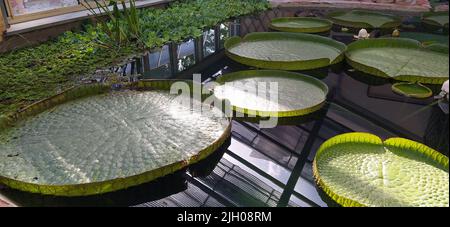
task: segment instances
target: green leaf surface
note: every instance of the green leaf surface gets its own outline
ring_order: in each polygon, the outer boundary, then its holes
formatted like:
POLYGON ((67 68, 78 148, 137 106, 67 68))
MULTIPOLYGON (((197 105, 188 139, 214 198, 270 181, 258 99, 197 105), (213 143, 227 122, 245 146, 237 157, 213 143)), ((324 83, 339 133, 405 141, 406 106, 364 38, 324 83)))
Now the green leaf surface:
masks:
POLYGON ((423 21, 432 25, 438 25, 442 27, 447 26, 448 28, 449 20, 449 13, 448 11, 446 12, 433 12, 425 13, 423 16, 423 21))
POLYGON ((231 59, 244 64, 260 68, 272 69, 295 70, 302 70, 318 68, 338 63, 343 60, 343 53, 346 48, 345 44, 339 42, 322 36, 309 34, 297 33, 275 32, 277 33, 259 32, 249 34, 242 39, 238 37, 233 37, 227 40, 225 44, 226 52, 231 59))
POLYGON ((393 78, 400 81, 419 82, 433 84, 440 84, 447 80, 449 76, 449 63, 448 46, 440 45, 432 45, 424 48, 419 42, 411 39, 397 38, 380 38, 378 39, 360 40, 349 45, 346 54, 347 62, 356 69, 373 75, 388 78, 393 78))
POLYGON ((235 111, 256 116, 267 117, 267 116, 276 117, 292 117, 305 115, 313 112, 321 108, 325 101, 328 91, 327 85, 315 78, 302 74, 297 73, 273 70, 251 70, 227 74, 218 78, 217 81, 220 85, 214 88, 214 95, 221 100, 228 100, 235 111))
POLYGON ((327 15, 327 17, 331 20, 336 24, 343 26, 357 28, 392 28, 400 26, 401 20, 397 17, 393 15, 375 12, 370 11, 358 10, 351 10, 353 11, 339 12, 334 12, 327 15))
POLYGON ((289 32, 312 33, 317 33, 326 32, 330 30, 332 26, 332 22, 328 20, 324 19, 308 17, 286 17, 282 18, 276 18, 272 20, 269 26, 272 29, 280 31, 289 32))
POLYGON ((59 96, 42 103, 30 106, 27 111, 44 111, 33 116, 21 117, 16 121, 4 120, 0 132, 0 182, 13 188, 30 192, 66 196, 77 196, 104 193, 140 184, 174 172, 205 157, 219 147, 229 134, 229 122, 218 109, 207 106, 201 110, 181 104, 191 100, 201 106, 200 102, 187 97, 168 94, 169 83, 162 81, 156 90, 138 90, 109 91, 101 94, 79 98, 48 108, 53 103, 65 96, 59 96))
POLYGON ((345 206, 374 206, 378 207, 393 206, 411 206, 415 207, 424 206, 430 206, 449 207, 449 190, 448 157, 422 144, 410 140, 399 138, 392 138, 383 142, 379 137, 366 133, 345 133, 332 138, 323 143, 316 154, 313 165, 314 174, 318 184, 328 196, 339 204, 345 206))
MULTIPOLYGON (((400 32, 400 38, 407 38, 416 40, 420 42, 425 45, 435 44, 437 43, 445 45, 449 45, 449 36, 447 35, 439 35, 430 33, 416 32, 400 32)), ((391 35, 388 35, 384 37, 391 37, 391 35)))

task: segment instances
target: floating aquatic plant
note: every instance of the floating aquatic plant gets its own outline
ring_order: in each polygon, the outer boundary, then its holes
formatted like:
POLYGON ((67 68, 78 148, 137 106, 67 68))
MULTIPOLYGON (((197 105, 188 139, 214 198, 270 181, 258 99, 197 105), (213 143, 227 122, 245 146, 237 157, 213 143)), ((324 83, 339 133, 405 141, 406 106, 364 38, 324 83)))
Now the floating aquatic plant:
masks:
POLYGON ((322 144, 316 154, 313 164, 313 171, 317 183, 327 196, 340 205, 345 206, 426 206, 438 206, 449 207, 449 189, 448 158, 437 151, 417 142, 401 138, 391 138, 383 141, 377 136, 366 133, 347 133, 333 137, 322 144))
POLYGON ((331 29, 332 25, 331 21, 324 19, 312 17, 284 17, 282 18, 277 18, 273 19, 269 25, 270 28, 276 30, 286 32, 314 33, 320 33, 327 32, 331 29))
POLYGON ((225 44, 226 53, 231 59, 244 64, 260 68, 269 69, 294 70, 303 70, 319 68, 335 64, 343 60, 343 54, 346 48, 345 44, 339 42, 329 38, 311 34, 279 32, 274 33, 266 32, 250 33, 243 38, 237 37, 233 37, 227 40, 225 44))
MULTIPOLYGON (((0 54, 0 114, 12 112, 33 102, 50 96, 73 85, 83 75, 94 73, 96 69, 110 67, 122 62, 137 53, 142 54, 145 50, 163 46, 169 42, 179 42, 187 38, 200 36, 205 28, 214 26, 230 18, 265 10, 270 6, 266 0, 189 0, 171 3, 166 9, 158 9, 150 8, 134 10, 128 10, 128 17, 123 10, 118 18, 114 16, 114 6, 111 12, 120 26, 113 25, 113 21, 100 22, 100 26, 89 25, 85 26, 83 31, 77 32, 68 32, 55 39, 36 46, 0 54), (120 48, 104 48, 108 46, 113 47, 110 41, 119 40, 120 48), (114 26, 121 28, 114 31, 114 26)), ((116 1, 118 9, 122 3, 116 1)), ((96 19, 102 21, 101 17, 96 19)), ((92 7, 95 2, 91 2, 92 7)), ((105 3, 100 6, 105 7, 105 3)))

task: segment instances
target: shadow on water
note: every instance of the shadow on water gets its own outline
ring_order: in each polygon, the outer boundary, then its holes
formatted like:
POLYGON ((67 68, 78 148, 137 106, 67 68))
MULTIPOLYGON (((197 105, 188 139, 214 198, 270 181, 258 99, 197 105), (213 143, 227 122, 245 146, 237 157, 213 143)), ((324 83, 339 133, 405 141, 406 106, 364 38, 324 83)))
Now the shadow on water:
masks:
POLYGON ((77 207, 86 206, 90 207, 123 206, 133 206, 161 199, 186 190, 188 186, 187 180, 188 178, 187 174, 188 170, 193 176, 208 176, 217 165, 225 152, 228 148, 231 142, 231 137, 226 142, 213 153, 202 161, 169 175, 159 178, 151 182, 121 190, 104 194, 79 197, 68 197, 44 195, 25 192, 9 188, 0 189, 1 194, 20 206, 41 207, 41 206, 50 207, 57 207, 61 206, 68 207, 77 207))

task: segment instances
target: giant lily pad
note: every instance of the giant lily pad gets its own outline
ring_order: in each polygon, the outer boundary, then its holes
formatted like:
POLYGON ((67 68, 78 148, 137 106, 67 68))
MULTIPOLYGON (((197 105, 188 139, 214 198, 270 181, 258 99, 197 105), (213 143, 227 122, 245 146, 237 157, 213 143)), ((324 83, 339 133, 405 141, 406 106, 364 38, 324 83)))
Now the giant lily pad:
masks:
POLYGON ((321 108, 325 101, 328 91, 327 85, 315 78, 302 74, 284 71, 268 70, 251 70, 227 74, 218 78, 217 81, 220 85, 214 88, 214 95, 218 98, 223 100, 225 99, 229 101, 233 109, 238 112, 255 116, 270 117, 292 117, 305 115, 313 112, 321 108))
POLYGON ((419 83, 404 82, 400 82, 392 85, 392 91, 400 95, 413 98, 427 98, 431 97, 433 93, 431 89, 419 83))
POLYGON ((272 69, 295 70, 304 70, 325 67, 329 65, 335 64, 343 60, 343 53, 346 48, 345 44, 333 40, 328 38, 317 35, 298 33, 292 33, 278 32, 274 33, 263 32, 259 33, 253 33, 249 34, 242 39, 239 37, 232 37, 225 42, 226 54, 232 59, 243 64, 260 68, 272 69))
POLYGON ((332 12, 326 16, 336 24, 342 26, 356 28, 371 28, 369 29, 378 28, 393 28, 397 27, 401 25, 401 19, 393 15, 375 12, 370 11, 358 10, 351 10, 353 11, 337 12, 332 12))
POLYGON ((323 143, 316 154, 313 164, 313 172, 319 186, 331 199, 343 206, 449 206, 449 190, 448 157, 422 144, 402 138, 392 138, 383 142, 379 137, 365 133, 347 133, 332 138, 323 143))
POLYGON ((391 78, 402 81, 413 82, 419 82, 431 84, 441 84, 447 80, 449 76, 449 61, 448 46, 435 44, 424 47, 416 40, 400 38, 381 38, 377 39, 361 40, 349 45, 346 54, 347 62, 356 69, 369 74, 386 78, 391 78))
POLYGON ((326 32, 330 30, 332 26, 332 22, 328 20, 324 19, 309 17, 286 17, 282 18, 276 18, 272 20, 269 26, 271 29, 280 31, 289 32, 312 33, 321 33, 326 32))
POLYGON ((426 24, 436 28, 447 28, 448 30, 449 24, 449 13, 448 11, 446 12, 433 12, 425 13, 423 16, 423 22, 426 24))
POLYGON ((65 196, 81 196, 109 192, 144 183, 174 172, 202 159, 217 149, 227 138, 230 132, 230 123, 217 108, 203 108, 203 114, 197 109, 182 104, 186 101, 200 102, 189 97, 172 95, 168 92, 170 81, 143 81, 133 85, 140 90, 111 91, 103 86, 91 88, 100 94, 79 97, 84 88, 74 89, 52 98, 31 106, 25 110, 1 121, 0 160, 0 182, 13 188, 29 192, 65 196))

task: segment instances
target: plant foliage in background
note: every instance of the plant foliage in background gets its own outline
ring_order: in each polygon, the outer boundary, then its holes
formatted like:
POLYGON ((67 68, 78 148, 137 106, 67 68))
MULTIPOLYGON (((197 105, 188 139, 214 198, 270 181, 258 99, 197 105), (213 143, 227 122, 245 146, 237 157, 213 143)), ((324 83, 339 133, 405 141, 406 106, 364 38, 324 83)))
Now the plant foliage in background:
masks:
POLYGON ((117 20, 106 20, 102 22, 97 21, 98 26, 88 24, 82 32, 68 32, 53 40, 34 47, 17 50, 8 53, 0 54, 0 115, 16 110, 35 101, 48 97, 65 88, 69 87, 74 83, 74 79, 86 74, 92 73, 97 69, 112 65, 135 53, 140 53, 147 49, 159 47, 171 41, 178 42, 190 37, 197 37, 201 35, 204 28, 210 27, 230 18, 265 10, 270 6, 266 0, 184 0, 172 4, 166 9, 149 8, 136 10, 138 23, 122 21, 126 20, 134 20, 136 16, 119 16, 117 20), (120 26, 121 31, 112 31, 120 26), (122 25, 114 26, 117 21, 122 25), (134 24, 131 28, 125 24, 134 24), (116 46, 118 40, 121 46, 116 46), (123 31, 126 35, 120 35, 123 31), (119 39, 112 39, 117 36, 119 39))

